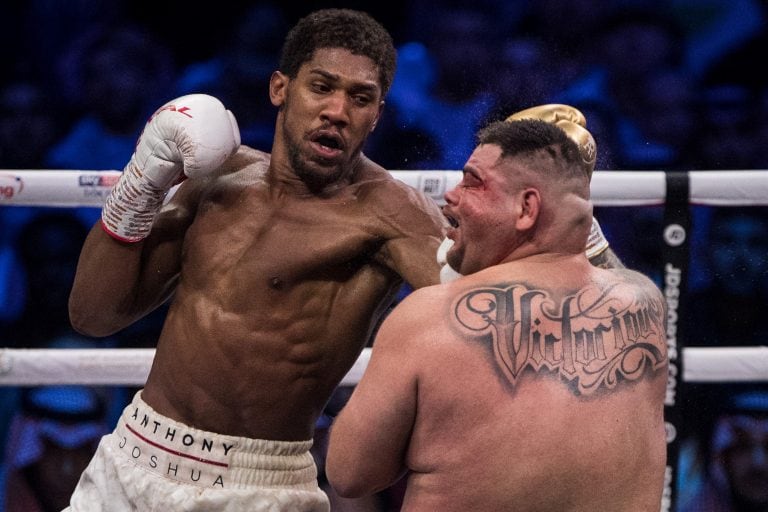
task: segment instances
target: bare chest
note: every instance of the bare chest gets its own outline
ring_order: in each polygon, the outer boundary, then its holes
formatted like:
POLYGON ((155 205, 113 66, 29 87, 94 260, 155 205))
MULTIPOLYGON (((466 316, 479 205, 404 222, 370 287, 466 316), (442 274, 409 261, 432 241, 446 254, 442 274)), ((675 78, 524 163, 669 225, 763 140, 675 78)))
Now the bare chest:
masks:
POLYGON ((242 194, 237 200, 202 204, 185 241, 183 258, 190 276, 207 280, 214 276, 236 288, 260 283, 272 289, 279 289, 309 280, 330 279, 345 281, 352 279, 363 268, 371 264, 387 235, 377 218, 366 211, 366 207, 353 198, 333 200, 266 200, 258 194, 242 194))

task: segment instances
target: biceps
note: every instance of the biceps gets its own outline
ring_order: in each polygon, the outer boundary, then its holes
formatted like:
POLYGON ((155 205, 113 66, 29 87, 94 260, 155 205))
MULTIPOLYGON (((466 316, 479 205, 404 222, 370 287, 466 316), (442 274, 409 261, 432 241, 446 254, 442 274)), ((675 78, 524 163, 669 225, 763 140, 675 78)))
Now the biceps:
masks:
POLYGON ((436 255, 440 240, 437 236, 424 236, 419 237, 397 238, 386 242, 380 254, 380 262, 395 272, 414 288, 418 288, 439 283, 440 267, 437 262, 436 255))
POLYGON ((153 224, 152 229, 142 252, 138 285, 140 291, 139 296, 146 298, 145 308, 154 308, 168 298, 176 284, 181 269, 182 253, 183 244, 187 229, 192 221, 187 209, 173 208, 160 213, 153 224))

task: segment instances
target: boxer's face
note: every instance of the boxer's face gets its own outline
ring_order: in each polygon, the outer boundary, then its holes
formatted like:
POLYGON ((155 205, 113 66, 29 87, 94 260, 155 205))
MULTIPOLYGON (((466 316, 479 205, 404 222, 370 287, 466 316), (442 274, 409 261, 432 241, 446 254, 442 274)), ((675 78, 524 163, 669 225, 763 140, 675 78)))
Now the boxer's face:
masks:
POLYGON ((379 118, 383 104, 378 68, 370 58, 353 54, 348 50, 337 48, 323 48, 315 51, 312 59, 302 65, 296 77, 291 79, 279 72, 273 74, 270 91, 273 104, 281 108, 278 118, 278 126, 294 171, 300 178, 312 186, 323 187, 346 176, 359 158, 363 145, 379 118))
POLYGON ((455 242, 447 254, 447 261, 453 268, 465 275, 469 274, 499 263, 510 253, 510 247, 514 247, 517 234, 513 220, 513 215, 516 209, 516 196, 512 194, 507 176, 509 171, 506 167, 511 165, 511 159, 500 160, 501 148, 493 144, 477 146, 464 167, 462 181, 453 189, 445 194, 446 204, 443 210, 452 225, 446 235, 455 242))

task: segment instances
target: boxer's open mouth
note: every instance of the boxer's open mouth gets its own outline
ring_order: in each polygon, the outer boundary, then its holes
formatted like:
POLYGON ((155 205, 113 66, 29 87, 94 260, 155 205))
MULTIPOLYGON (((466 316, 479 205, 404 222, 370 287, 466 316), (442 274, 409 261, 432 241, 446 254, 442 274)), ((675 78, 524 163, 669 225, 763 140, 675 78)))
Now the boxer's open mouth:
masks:
POLYGON ((342 149, 342 146, 339 140, 329 136, 320 136, 314 141, 321 145, 333 149, 342 149))

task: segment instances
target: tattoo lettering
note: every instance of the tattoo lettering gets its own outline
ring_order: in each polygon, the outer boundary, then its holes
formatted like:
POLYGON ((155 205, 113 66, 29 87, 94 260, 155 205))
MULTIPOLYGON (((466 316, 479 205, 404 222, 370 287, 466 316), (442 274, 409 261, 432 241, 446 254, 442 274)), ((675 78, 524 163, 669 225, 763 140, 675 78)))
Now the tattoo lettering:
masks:
POLYGON ((520 283, 507 286, 494 286, 475 289, 465 294, 454 305, 454 316, 464 331, 492 346, 495 359, 506 378, 514 385, 522 372, 528 368, 536 372, 546 369, 557 373, 566 380, 577 394, 590 395, 601 389, 612 389, 623 379, 638 380, 649 367, 653 371, 665 365, 666 355, 663 350, 664 328, 663 306, 660 301, 634 293, 630 294, 619 283, 602 290, 589 286, 556 302, 546 290, 530 289, 520 283))
POLYGON ((590 263, 596 267, 607 269, 622 269, 626 267, 624 265, 610 248, 609 248, 596 256, 590 258, 590 263))

